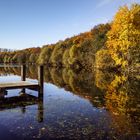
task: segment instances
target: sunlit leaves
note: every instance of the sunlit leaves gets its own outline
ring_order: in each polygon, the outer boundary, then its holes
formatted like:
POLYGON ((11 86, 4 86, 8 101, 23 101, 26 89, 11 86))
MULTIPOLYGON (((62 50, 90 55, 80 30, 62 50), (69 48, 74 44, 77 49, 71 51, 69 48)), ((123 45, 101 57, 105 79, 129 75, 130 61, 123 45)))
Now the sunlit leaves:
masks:
POLYGON ((115 60, 116 64, 121 66, 124 68, 128 66, 135 66, 139 58, 137 54, 139 54, 140 52, 140 30, 140 9, 140 5, 136 4, 135 4, 130 7, 129 9, 127 6, 121 7, 115 16, 113 21, 112 24, 111 29, 108 34, 107 46, 113 59, 115 60), (133 53, 135 50, 135 54, 133 53))

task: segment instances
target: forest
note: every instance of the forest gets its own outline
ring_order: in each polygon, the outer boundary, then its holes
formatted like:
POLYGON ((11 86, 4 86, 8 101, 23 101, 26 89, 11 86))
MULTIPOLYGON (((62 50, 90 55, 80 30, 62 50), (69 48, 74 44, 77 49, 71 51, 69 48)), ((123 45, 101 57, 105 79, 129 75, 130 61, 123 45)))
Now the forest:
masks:
POLYGON ((60 41, 54 44, 50 44, 39 47, 30 48, 22 50, 18 50, 14 51, 15 50, 0 49, 0 63, 9 63, 24 64, 22 63, 31 64, 43 64, 52 67, 57 67, 72 68, 76 70, 83 69, 90 70, 94 70, 95 68, 102 69, 114 70, 127 71, 131 72, 136 71, 140 68, 140 4, 132 4, 130 7, 126 6, 120 7, 113 19, 112 22, 104 24, 99 24, 89 31, 66 39, 64 41, 60 41))

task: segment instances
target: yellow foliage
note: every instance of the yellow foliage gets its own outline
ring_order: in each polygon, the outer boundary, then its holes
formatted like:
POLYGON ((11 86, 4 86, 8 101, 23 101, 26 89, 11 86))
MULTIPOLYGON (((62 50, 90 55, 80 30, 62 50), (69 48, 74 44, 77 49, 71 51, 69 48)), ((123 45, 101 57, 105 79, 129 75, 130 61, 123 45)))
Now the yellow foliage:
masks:
POLYGON ((106 43, 112 57, 115 60, 116 64, 116 65, 120 65, 123 67, 125 67, 129 65, 129 63, 133 64, 136 59, 133 59, 133 50, 137 50, 134 52, 139 53, 140 53, 140 14, 140 5, 138 4, 133 4, 130 9, 127 6, 121 7, 116 15, 113 20, 111 29, 108 33, 107 36, 108 38, 107 43, 106 43))

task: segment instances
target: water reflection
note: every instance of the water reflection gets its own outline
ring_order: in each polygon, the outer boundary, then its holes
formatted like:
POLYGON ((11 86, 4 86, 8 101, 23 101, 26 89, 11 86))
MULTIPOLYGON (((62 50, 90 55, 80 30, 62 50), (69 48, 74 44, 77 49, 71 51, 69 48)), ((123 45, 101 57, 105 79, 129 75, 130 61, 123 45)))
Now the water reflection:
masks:
POLYGON ((43 97, 41 96, 37 97, 32 95, 30 95, 26 93, 25 94, 25 89, 23 89, 20 91, 20 95, 19 96, 7 97, 5 99, 5 93, 4 93, 5 91, 2 92, 0 97, 0 111, 6 110, 8 109, 21 108, 21 112, 24 113, 26 113, 26 107, 32 105, 38 105, 38 122, 43 122, 43 97))
MULTIPOLYGON (((18 99, 22 97, 11 97, 11 99, 5 99, 3 94, 2 98, 0 98, 1 105, 0 108, 8 109, 8 105, 13 108, 21 107, 23 112, 27 115, 27 121, 30 116, 26 110, 26 106, 31 105, 38 105, 38 122, 42 122, 44 123, 41 125, 35 123, 37 122, 33 122, 30 131, 31 138, 37 130, 38 127, 38 136, 35 137, 44 138, 55 138, 80 139, 80 138, 89 139, 138 139, 140 135, 140 95, 139 91, 140 87, 140 81, 139 76, 135 75, 136 76, 125 75, 118 73, 111 73, 97 70, 94 72, 88 72, 84 70, 79 72, 75 72, 71 69, 61 69, 49 68, 45 67, 44 78, 46 83, 50 83, 56 85, 59 89, 55 87, 51 88, 50 84, 45 85, 44 98, 45 102, 43 105, 43 97, 35 98, 31 95, 25 94, 33 99, 18 99), (19 101, 19 103, 15 103, 14 100, 19 101), (36 127, 37 128, 32 130, 32 127, 36 127)), ((0 75, 20 75, 20 68, 13 67, 0 67, 0 75)), ((33 67, 28 67, 28 71, 27 76, 31 79, 37 79, 37 70, 33 67)), ((29 130, 26 127, 25 131, 29 130)), ((30 137, 27 134, 26 137, 30 137)))

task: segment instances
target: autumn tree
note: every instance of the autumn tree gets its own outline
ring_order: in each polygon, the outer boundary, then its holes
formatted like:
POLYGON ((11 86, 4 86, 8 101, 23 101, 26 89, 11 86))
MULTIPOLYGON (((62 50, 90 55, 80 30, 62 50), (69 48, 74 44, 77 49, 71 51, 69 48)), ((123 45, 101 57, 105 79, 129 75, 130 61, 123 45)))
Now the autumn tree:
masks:
POLYGON ((105 44, 107 40, 107 34, 110 29, 111 28, 109 23, 105 23, 107 24, 100 24, 94 27, 91 31, 92 37, 92 41, 94 42, 92 42, 94 46, 94 51, 95 53, 99 50, 106 47, 106 44, 105 44))
POLYGON ((103 49, 99 50, 96 54, 95 60, 95 64, 96 68, 101 69, 110 69, 114 67, 114 60, 112 59, 110 54, 108 50, 106 49, 103 49))
POLYGON ((111 29, 108 34, 107 36, 108 36, 107 46, 113 59, 115 60, 116 66, 120 66, 123 68, 125 68, 129 66, 135 66, 139 64, 140 64, 140 5, 138 4, 133 4, 129 9, 127 6, 121 7, 115 16, 113 21, 112 24, 111 29))
POLYGON ((54 67, 55 66, 62 66, 62 60, 63 54, 66 48, 65 42, 59 41, 61 42, 58 42, 55 46, 51 56, 50 60, 54 67))
POLYGON ((52 54, 54 47, 54 45, 47 45, 43 46, 43 48, 41 50, 41 52, 38 59, 38 63, 41 64, 49 64, 50 62, 50 58, 52 54))

